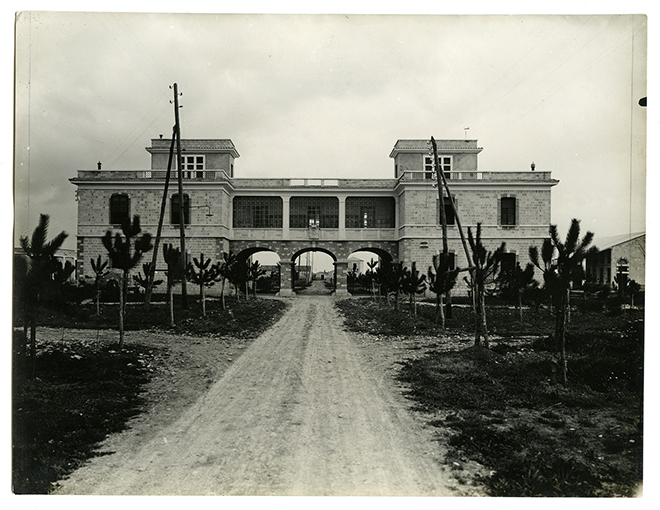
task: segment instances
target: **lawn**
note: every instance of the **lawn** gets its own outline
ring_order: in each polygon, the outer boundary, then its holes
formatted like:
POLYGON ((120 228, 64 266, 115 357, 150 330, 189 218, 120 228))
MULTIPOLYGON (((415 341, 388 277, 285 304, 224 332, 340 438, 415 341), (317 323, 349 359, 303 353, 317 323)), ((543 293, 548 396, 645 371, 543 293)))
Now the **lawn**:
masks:
MULTIPOLYGON (((27 377, 20 358, 14 353, 12 413, 13 491, 17 494, 48 494, 54 483, 97 454, 99 444, 113 434, 128 430, 130 423, 148 411, 153 427, 165 425, 212 384, 247 345, 281 316, 287 306, 283 301, 270 299, 230 300, 226 310, 221 310, 219 301, 211 300, 207 305, 207 317, 202 320, 200 305, 196 298, 191 298, 187 311, 176 306, 177 325, 173 328, 168 326, 169 309, 165 303, 154 303, 148 308, 141 304, 128 304, 126 316, 126 340, 123 350, 118 348, 118 333, 116 329, 118 309, 116 304, 103 304, 101 317, 96 317, 94 305, 85 305, 71 309, 42 310, 37 331, 37 353, 35 378, 27 377)), ((14 331, 15 341, 23 336, 22 328, 14 331)))
POLYGON ((444 332, 434 322, 434 306, 421 304, 415 319, 404 305, 398 314, 383 303, 379 306, 369 299, 353 299, 337 303, 349 329, 371 335, 376 343, 396 342, 408 348, 397 362, 397 378, 406 385, 406 395, 436 430, 438 439, 448 445, 447 464, 453 467, 455 477, 463 483, 481 484, 491 496, 556 496, 627 497, 639 495, 642 480, 643 424, 643 347, 644 331, 643 310, 627 310, 615 313, 572 311, 567 340, 570 382, 565 386, 552 383, 553 355, 553 316, 546 310, 525 310, 522 324, 515 309, 499 306, 488 310, 491 350, 472 346, 474 314, 469 306, 456 306, 444 332), (466 467, 476 463, 483 468, 475 481, 466 467))

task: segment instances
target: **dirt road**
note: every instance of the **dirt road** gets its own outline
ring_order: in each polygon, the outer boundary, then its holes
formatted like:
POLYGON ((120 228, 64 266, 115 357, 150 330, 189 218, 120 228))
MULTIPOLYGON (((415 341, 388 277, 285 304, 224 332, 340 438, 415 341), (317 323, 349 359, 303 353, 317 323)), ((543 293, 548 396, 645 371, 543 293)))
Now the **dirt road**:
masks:
POLYGON ((331 297, 308 296, 292 300, 292 307, 275 326, 256 340, 231 366, 219 381, 171 426, 159 432, 141 447, 96 458, 61 483, 58 494, 120 494, 317 495, 360 495, 377 496, 400 495, 451 495, 449 477, 435 460, 438 447, 432 444, 384 377, 370 367, 349 335, 343 331, 331 297))

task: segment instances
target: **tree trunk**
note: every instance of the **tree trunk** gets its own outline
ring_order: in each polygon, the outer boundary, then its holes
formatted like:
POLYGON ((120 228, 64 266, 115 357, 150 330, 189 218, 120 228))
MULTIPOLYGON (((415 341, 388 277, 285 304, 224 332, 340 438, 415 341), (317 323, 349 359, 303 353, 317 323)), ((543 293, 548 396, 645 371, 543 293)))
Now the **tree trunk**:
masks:
POLYGON ((120 351, 123 347, 124 339, 124 301, 125 297, 124 292, 124 279, 126 278, 125 273, 123 273, 119 288, 119 332, 120 338, 119 343, 119 347, 120 351))
POLYGON ((518 295, 518 303, 519 315, 519 319, 521 324, 523 323, 523 319, 522 302, 522 294, 519 290, 518 295))
POLYGON ((222 278, 221 293, 221 308, 224 310, 226 308, 225 297, 225 287, 226 279, 224 278, 222 278))
POLYGON ((26 363, 28 348, 28 335, 30 324, 31 313, 30 300, 27 299, 27 296, 24 296, 25 301, 24 306, 24 315, 23 334, 23 338, 19 347, 20 349, 20 354, 24 369, 26 367, 26 363))
POLYGON ((555 337, 559 354, 559 365, 561 376, 561 381, 565 386, 567 383, 567 364, 565 343, 566 337, 566 330, 567 318, 566 311, 568 304, 568 294, 571 289, 567 289, 562 296, 558 307, 557 314, 555 337))
POLYGON ((31 371, 31 378, 35 378, 36 366, 36 310, 37 309, 33 308, 33 312, 30 319, 30 349, 31 371))
MULTIPOLYGON (((442 294, 438 294, 438 310, 440 313, 440 327, 442 327, 442 331, 444 331, 447 327, 447 323, 445 313, 445 307, 443 302, 442 301, 442 294)), ((438 322, 436 317, 436 323, 438 322)))
POLYGON ((203 284, 201 285, 200 286, 200 296, 202 307, 202 313, 203 317, 206 317, 206 308, 205 293, 205 289, 203 284))
POLYGON ((97 278, 96 287, 96 315, 100 317, 100 283, 97 278))
POLYGON ((486 348, 489 348, 489 341, 487 329, 487 323, 485 303, 485 289, 478 285, 475 289, 475 298, 477 309, 477 328, 475 341, 475 345, 480 345, 486 348))
POLYGON ((172 282, 168 281, 168 297, 170 313, 170 325, 171 327, 175 327, 174 305, 173 304, 173 286, 172 282))

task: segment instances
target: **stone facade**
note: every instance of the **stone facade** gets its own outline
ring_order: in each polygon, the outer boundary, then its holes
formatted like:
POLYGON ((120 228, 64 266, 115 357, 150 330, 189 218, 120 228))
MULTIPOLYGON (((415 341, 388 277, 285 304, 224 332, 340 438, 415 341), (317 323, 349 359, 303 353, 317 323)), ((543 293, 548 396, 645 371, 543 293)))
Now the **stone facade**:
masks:
MULTIPOLYGON (((442 248, 438 190, 433 170, 429 165, 427 141, 421 140, 398 140, 390 155, 394 161, 394 177, 390 179, 247 179, 234 177, 234 162, 239 155, 231 140, 182 140, 184 191, 187 201, 186 248, 192 258, 201 253, 216 260, 225 252, 233 252, 244 258, 264 250, 278 253, 282 266, 282 295, 291 294, 291 264, 300 255, 310 250, 328 253, 335 261, 337 294, 346 293, 346 276, 349 256, 356 251, 370 251, 377 257, 403 262, 409 268, 413 261, 425 273, 433 258, 442 248), (237 210, 241 216, 240 226, 235 224, 233 216, 237 210), (234 204, 234 197, 242 197, 240 203, 234 204)), ((441 163, 465 233, 480 221, 484 244, 493 250, 505 241, 508 252, 516 253, 521 264, 525 266, 529 245, 540 245, 547 236, 551 209, 551 188, 558 183, 547 172, 521 171, 485 172, 478 170, 477 155, 481 150, 475 140, 439 140, 438 145, 441 163)), ((143 231, 156 234, 163 196, 164 184, 171 140, 158 138, 146 149, 151 155, 150 169, 125 171, 81 170, 71 181, 77 188, 78 212, 78 277, 91 276, 90 259, 106 255, 100 240, 107 230, 117 231, 120 226, 111 224, 111 210, 119 201, 128 205, 120 213, 140 216, 143 231)), ((165 209, 161 243, 179 244, 178 206, 173 205, 173 196, 178 196, 176 172, 172 171, 165 209)), ((467 265, 457 225, 451 223, 448 227, 448 243, 460 267, 467 265)), ((157 271, 165 270, 159 253, 157 271)))
POLYGON ((602 284, 612 286, 620 266, 622 266, 629 279, 633 280, 645 289, 645 263, 646 237, 645 233, 627 234, 601 239, 596 239, 593 244, 598 248, 599 252, 588 256, 586 262, 586 272, 588 280, 602 284))

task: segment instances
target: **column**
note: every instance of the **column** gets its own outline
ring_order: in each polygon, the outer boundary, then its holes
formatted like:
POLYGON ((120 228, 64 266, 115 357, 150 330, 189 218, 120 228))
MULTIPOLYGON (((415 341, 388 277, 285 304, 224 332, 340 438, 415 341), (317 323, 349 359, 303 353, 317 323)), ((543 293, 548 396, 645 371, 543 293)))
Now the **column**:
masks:
POLYGON ((336 275, 335 292, 335 297, 340 298, 346 298, 350 297, 350 293, 348 291, 347 279, 349 270, 348 267, 349 263, 348 260, 338 260, 334 263, 336 275))
POLYGON ((283 240, 290 240, 290 196, 283 196, 282 198, 283 204, 282 215, 282 235, 283 240))
POLYGON ((339 203, 338 216, 339 216, 338 221, 339 221, 338 226, 338 237, 340 241, 346 239, 346 233, 345 229, 346 221, 345 222, 346 216, 346 196, 338 196, 339 203))
POLYGON ((280 290, 277 294, 277 296, 282 297, 291 297, 295 296, 293 289, 293 261, 284 261, 280 260, 280 290))

